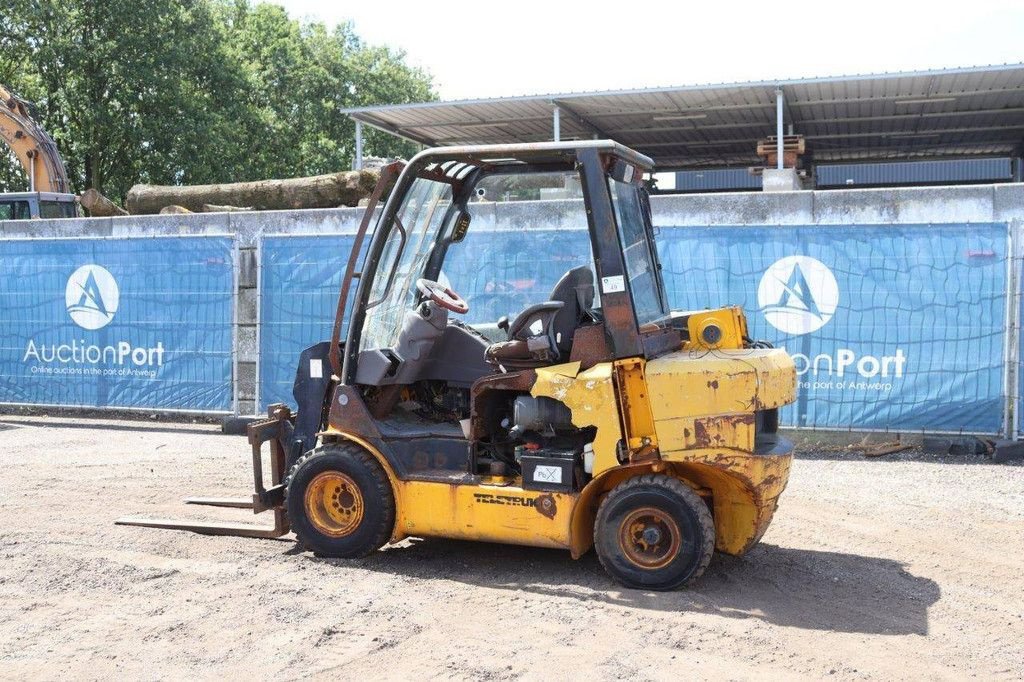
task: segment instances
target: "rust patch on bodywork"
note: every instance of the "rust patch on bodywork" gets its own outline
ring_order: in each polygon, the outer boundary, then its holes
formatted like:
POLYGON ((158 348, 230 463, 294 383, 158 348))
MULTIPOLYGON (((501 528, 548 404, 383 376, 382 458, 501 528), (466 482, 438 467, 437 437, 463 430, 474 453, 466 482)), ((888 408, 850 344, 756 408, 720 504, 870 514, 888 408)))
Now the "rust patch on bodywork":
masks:
POLYGON ((607 342, 606 331, 603 323, 581 327, 575 331, 569 358, 570 362, 579 361, 581 369, 588 369, 601 362, 607 362, 612 360, 612 352, 607 342))
POLYGON ((557 506, 553 496, 549 494, 545 494, 536 498, 534 505, 536 510, 543 516, 550 519, 554 518, 557 512, 557 506))
POLYGON ((328 418, 328 430, 345 431, 367 440, 380 438, 380 433, 375 422, 369 412, 361 394, 355 387, 347 385, 337 385, 334 390, 330 406, 328 418))
POLYGON ((676 474, 697 485, 711 489, 716 530, 716 549, 725 553, 739 555, 749 550, 761 537, 767 529, 776 510, 778 497, 786 487, 792 458, 791 454, 765 456, 748 453, 715 449, 663 453, 663 460, 669 462, 676 474))
MULTIPOLYGON (((755 422, 755 416, 751 413, 736 414, 693 419, 695 448, 730 447, 735 447, 737 443, 746 444, 749 440, 752 448, 753 429, 755 422)), ((684 429, 684 434, 688 434, 688 429, 684 429)))

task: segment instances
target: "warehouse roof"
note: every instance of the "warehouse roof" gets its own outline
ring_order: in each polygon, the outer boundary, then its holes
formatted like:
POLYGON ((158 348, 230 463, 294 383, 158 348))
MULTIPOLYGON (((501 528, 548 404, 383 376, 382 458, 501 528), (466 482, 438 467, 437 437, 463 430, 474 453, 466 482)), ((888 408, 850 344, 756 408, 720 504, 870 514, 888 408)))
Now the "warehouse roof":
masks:
POLYGON ((360 122, 429 146, 486 144, 545 141, 553 138, 553 111, 557 107, 561 139, 609 138, 653 158, 660 169, 752 165, 761 162, 755 153, 757 141, 776 134, 776 91, 783 93, 785 126, 805 137, 808 153, 816 162, 947 157, 965 155, 1020 154, 1024 132, 1024 63, 926 71, 609 91, 569 93, 355 108, 343 111, 360 122))

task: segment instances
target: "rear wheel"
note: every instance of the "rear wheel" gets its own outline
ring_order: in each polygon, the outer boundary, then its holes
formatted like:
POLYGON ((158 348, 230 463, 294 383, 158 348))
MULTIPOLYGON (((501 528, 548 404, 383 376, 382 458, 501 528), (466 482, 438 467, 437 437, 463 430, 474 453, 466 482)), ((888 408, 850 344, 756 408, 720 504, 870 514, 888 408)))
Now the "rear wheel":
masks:
POLYGON ((630 479, 616 486, 603 500, 598 511, 595 527, 595 544, 598 556, 605 570, 621 584, 638 589, 668 590, 677 588, 701 575, 709 564, 715 543, 714 523, 708 507, 696 492, 680 481, 669 476, 651 474, 630 479))
POLYGON ((286 488, 286 506, 291 526, 301 543, 319 556, 348 558, 364 556, 385 545, 392 532, 395 518, 394 496, 386 474, 377 461, 359 447, 352 444, 329 444, 313 450, 298 461, 289 472, 286 488))

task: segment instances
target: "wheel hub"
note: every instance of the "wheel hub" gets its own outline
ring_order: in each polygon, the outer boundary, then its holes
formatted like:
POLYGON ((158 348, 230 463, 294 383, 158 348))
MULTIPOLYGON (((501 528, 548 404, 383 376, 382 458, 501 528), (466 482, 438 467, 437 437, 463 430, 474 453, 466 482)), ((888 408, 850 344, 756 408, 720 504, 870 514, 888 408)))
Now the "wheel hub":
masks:
POLYGON ((624 518, 620 526, 619 535, 620 548, 627 559, 638 566, 648 570, 661 568, 668 565, 678 554, 682 539, 678 524, 671 516, 661 510, 650 507, 644 507, 633 511, 624 518))
POLYGON ((648 545, 657 545, 661 539, 661 532, 656 527, 650 526, 645 528, 644 528, 642 536, 644 542, 648 545))
POLYGON ((364 502, 361 492, 355 482, 346 474, 336 471, 320 472, 307 486, 304 498, 304 508, 310 521, 319 532, 332 537, 344 537, 354 532, 361 522, 364 514, 364 502))

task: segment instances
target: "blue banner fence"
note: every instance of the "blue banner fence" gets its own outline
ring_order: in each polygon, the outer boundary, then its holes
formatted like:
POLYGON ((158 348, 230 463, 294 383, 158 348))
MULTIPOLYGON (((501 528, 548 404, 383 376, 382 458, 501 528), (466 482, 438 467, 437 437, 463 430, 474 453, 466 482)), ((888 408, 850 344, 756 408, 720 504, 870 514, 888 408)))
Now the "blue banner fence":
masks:
POLYGON ((18 239, 0 240, 0 257, 4 266, 0 275, 0 404, 230 413, 235 410, 237 253, 233 236, 189 237, 18 239))
MULTIPOLYGON (((1024 403, 1024 370, 1020 367, 1024 234, 1019 224, 993 223, 966 224, 660 227, 657 237, 671 306, 682 311, 736 303, 747 311, 752 336, 784 347, 796 360, 800 384, 797 402, 783 411, 784 424, 807 428, 974 433, 1020 433, 1024 403)), ((4 268, 0 279, 0 404, 227 412, 237 411, 237 337, 238 259, 236 242, 229 236, 0 240, 4 268)), ((341 277, 354 240, 351 234, 264 236, 257 245, 256 410, 278 401, 290 403, 296 358, 302 349, 329 336, 341 277)), ((444 273, 472 305, 467 323, 492 322, 545 298, 564 271, 590 261, 586 231, 545 227, 510 233, 477 228, 450 251, 444 273)))
MULTIPOLYGON (((1010 330, 1010 305, 1020 306, 1007 223, 970 224, 660 227, 657 237, 671 308, 687 311, 736 303, 747 311, 752 336, 785 348, 795 359, 799 376, 798 400, 781 414, 784 425, 806 428, 995 434, 1006 431, 1019 412, 1018 396, 1024 395, 1024 380, 1009 382, 1020 334, 1010 330)), ((290 403, 295 361, 303 348, 329 337, 341 277, 352 245, 352 235, 281 236, 265 237, 260 244, 258 410, 276 402, 290 403)), ((584 230, 537 229, 513 234, 471 229, 466 241, 451 248, 445 273, 471 306, 467 322, 491 322, 546 297, 558 278, 571 267, 589 262, 589 243, 584 230)))

